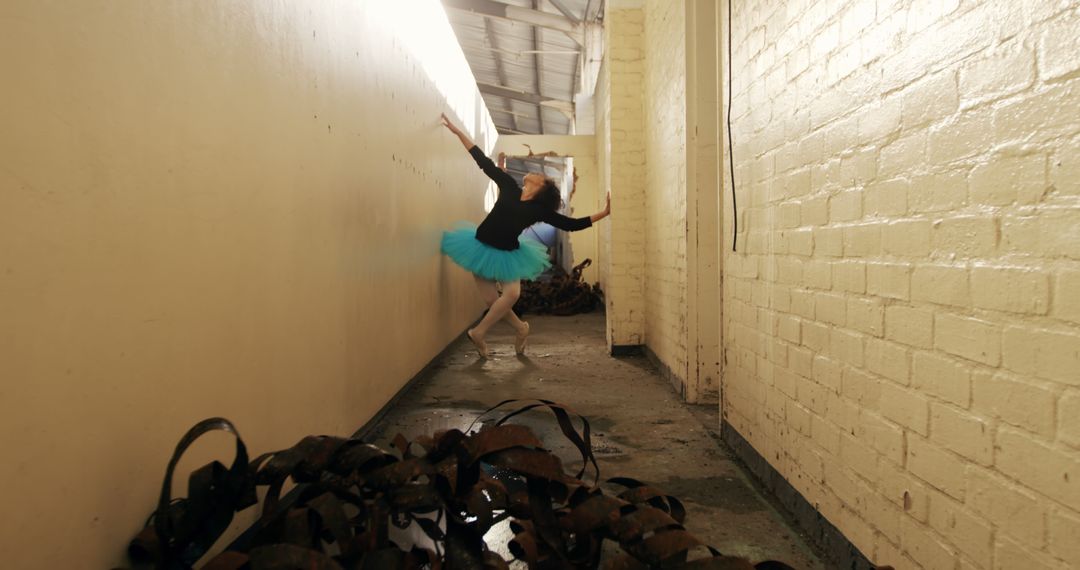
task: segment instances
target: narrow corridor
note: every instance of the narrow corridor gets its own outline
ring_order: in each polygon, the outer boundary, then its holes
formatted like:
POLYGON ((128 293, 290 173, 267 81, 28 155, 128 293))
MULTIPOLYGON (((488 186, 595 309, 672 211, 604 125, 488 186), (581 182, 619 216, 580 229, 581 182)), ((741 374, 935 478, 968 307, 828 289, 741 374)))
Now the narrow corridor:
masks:
MULTIPOLYGON (((542 397, 566 403, 592 420, 603 477, 628 476, 654 484, 688 503, 690 530, 725 553, 813 568, 924 570, 1075 570, 1080 564, 1080 0, 411 0, 68 2, 0 1, 0 449, 0 502, 17 515, 0 520, 0 560, 16 570, 130 567, 128 544, 162 502, 162 481, 178 438, 207 418, 228 418, 253 455, 289 449, 308 435, 346 436, 366 424, 386 437, 468 425, 484 408, 503 399, 542 397), (564 271, 589 258, 581 282, 602 292, 603 314, 535 319, 528 359, 515 358, 509 328, 492 331, 495 359, 481 362, 459 335, 485 310, 474 275, 443 254, 442 237, 463 224, 482 224, 504 194, 442 123, 443 115, 521 186, 529 174, 544 174, 548 213, 599 223, 574 233, 536 225, 517 237, 540 241, 564 271), (805 538, 783 522, 789 509, 805 538)), ((175 499, 198 466, 238 456, 232 438, 200 439, 176 470, 175 499)), ((248 507, 219 538, 220 548, 262 516, 248 507)), ((540 415, 532 419, 560 454, 562 436, 540 415)))
MULTIPOLYGON (((589 420, 593 430, 593 448, 601 468, 601 478, 630 477, 652 484, 682 500, 687 505, 689 531, 726 554, 744 556, 753 560, 778 559, 798 568, 825 568, 800 536, 758 492, 719 441, 716 405, 690 406, 684 404, 645 356, 610 358, 604 339, 604 314, 597 313, 570 317, 529 317, 534 331, 526 357, 515 357, 509 328, 494 328, 489 341, 493 360, 480 360, 468 342, 460 338, 430 367, 373 428, 373 435, 383 447, 399 432, 408 438, 445 429, 465 429, 484 411, 503 400, 543 398, 566 404, 589 420)), ((576 451, 562 436, 554 419, 538 411, 523 420, 575 470, 581 464, 576 451)), ((504 545, 491 544, 496 551, 504 545)))

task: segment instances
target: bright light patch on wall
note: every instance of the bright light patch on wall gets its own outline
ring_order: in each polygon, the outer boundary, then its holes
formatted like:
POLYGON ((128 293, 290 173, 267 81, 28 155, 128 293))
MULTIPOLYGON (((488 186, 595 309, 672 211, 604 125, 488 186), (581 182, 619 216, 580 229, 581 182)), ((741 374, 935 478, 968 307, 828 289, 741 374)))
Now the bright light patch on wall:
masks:
POLYGON ((450 24, 446 11, 439 0, 382 0, 367 3, 382 21, 394 28, 395 35, 404 43, 404 47, 419 63, 428 77, 447 98, 448 114, 459 123, 486 152, 490 153, 497 137, 497 132, 479 92, 467 61, 450 24))

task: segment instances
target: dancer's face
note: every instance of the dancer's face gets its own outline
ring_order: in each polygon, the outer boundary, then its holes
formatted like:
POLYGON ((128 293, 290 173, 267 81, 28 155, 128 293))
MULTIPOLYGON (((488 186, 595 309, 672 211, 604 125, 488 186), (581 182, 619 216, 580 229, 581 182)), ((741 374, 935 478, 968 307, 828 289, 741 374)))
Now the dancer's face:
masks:
POLYGON ((546 178, 542 173, 532 172, 525 175, 523 181, 526 189, 535 190, 540 188, 545 182, 546 178))
POLYGON ((523 193, 522 198, 525 200, 531 200, 541 189, 547 179, 542 173, 532 172, 523 176, 523 193))

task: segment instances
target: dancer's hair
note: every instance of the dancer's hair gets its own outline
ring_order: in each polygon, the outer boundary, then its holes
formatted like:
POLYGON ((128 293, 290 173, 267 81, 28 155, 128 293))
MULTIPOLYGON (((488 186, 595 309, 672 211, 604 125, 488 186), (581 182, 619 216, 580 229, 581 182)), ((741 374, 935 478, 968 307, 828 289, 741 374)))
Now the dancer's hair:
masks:
POLYGON ((545 177, 545 180, 534 200, 553 211, 558 211, 561 207, 562 203, 560 190, 552 178, 545 177))

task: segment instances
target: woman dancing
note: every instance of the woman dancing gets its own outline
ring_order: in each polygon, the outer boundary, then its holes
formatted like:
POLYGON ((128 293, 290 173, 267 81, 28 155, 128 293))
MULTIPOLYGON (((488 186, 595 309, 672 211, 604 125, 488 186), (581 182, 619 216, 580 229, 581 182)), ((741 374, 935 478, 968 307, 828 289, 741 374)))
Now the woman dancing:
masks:
POLYGON ((499 187, 499 196, 492 210, 478 227, 472 224, 460 224, 458 229, 443 234, 442 251, 456 263, 473 274, 478 288, 489 309, 483 319, 466 333, 482 358, 489 358, 485 337, 491 327, 500 320, 504 320, 516 330, 515 349, 517 354, 524 354, 530 325, 518 318, 512 309, 520 296, 520 279, 533 279, 550 266, 545 246, 529 238, 519 241, 519 235, 528 227, 541 221, 567 231, 582 231, 610 214, 610 194, 604 210, 588 217, 570 218, 558 213, 561 202, 559 189, 550 177, 534 172, 525 175, 523 188, 508 174, 494 164, 470 139, 443 114, 442 123, 457 136, 482 170, 499 187), (496 283, 501 284, 502 296, 498 292, 496 283))

